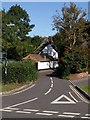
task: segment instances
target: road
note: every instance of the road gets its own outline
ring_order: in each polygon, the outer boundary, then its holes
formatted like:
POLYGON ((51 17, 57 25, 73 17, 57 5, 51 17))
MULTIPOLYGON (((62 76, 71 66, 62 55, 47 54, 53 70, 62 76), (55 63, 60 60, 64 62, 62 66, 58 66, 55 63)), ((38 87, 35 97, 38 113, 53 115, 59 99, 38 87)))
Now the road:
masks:
POLYGON ((71 89, 71 84, 69 81, 60 79, 52 75, 52 71, 48 71, 46 72, 41 72, 40 74, 40 78, 36 83, 31 86, 26 90, 22 91, 22 92, 7 96, 3 96, 2 99, 2 109, 0 109, 0 110, 2 113, 2 117, 5 118, 83 118, 90 119, 90 113, 88 113, 88 104, 77 96, 75 92, 71 89))

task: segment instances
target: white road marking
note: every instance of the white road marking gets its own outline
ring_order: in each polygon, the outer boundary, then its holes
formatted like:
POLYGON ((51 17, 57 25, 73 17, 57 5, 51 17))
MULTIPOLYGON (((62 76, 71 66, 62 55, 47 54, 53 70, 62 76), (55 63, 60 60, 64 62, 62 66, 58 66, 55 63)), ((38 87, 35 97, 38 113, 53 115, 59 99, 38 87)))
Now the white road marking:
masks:
POLYGON ((54 111, 44 111, 42 112, 51 113, 58 113, 60 112, 54 111))
POLYGON ((75 113, 67 112, 63 112, 63 114, 65 114, 69 115, 67 114, 72 115, 80 115, 80 113, 75 113))
POLYGON ((31 112, 20 111, 16 111, 16 113, 21 113, 30 114, 31 112))
POLYGON ((49 90, 43 95, 45 95, 49 94, 52 89, 54 85, 53 82, 52 77, 50 77, 51 81, 51 85, 49 90))
POLYGON ((80 118, 85 118, 90 119, 90 117, 82 117, 80 118))
POLYGON ((90 116, 90 114, 85 114, 85 116, 90 116))
POLYGON ((0 109, 0 111, 11 112, 13 111, 11 110, 0 109))
POLYGON ((52 77, 49 78, 52 80, 52 77))
POLYGON ((45 113, 35 113, 39 115, 44 115, 51 116, 53 114, 45 113))
POLYGON ((8 108, 3 108, 6 109, 17 110, 19 110, 19 108, 15 108, 7 107, 8 108))
MULTIPOLYGON (((38 99, 39 98, 33 98, 33 99, 23 102, 10 106, 7 107, 11 107, 9 108, 14 107, 21 105, 34 101, 38 99)), ((6 106, 4 109, 7 108, 6 106)))
POLYGON ((53 84, 51 84, 51 89, 53 86, 53 84))
POLYGON ((70 96, 76 101, 74 102, 78 102, 75 98, 71 93, 72 92, 69 92, 70 96))
POLYGON ((29 111, 36 112, 40 110, 32 109, 22 109, 25 111, 29 111))
POLYGON ((76 94, 81 100, 87 103, 90 103, 90 102, 89 102, 78 92, 77 91, 77 90, 70 85, 69 86, 76 94))
POLYGON ((69 117, 72 118, 76 116, 66 115, 59 115, 57 116, 64 117, 69 117))
POLYGON ((51 81, 52 85, 53 84, 53 80, 52 77, 50 77, 51 81))
POLYGON ((53 84, 53 80, 51 80, 52 85, 53 84))
POLYGON ((62 95, 56 99, 52 102, 50 103, 53 104, 77 104, 75 102, 65 95, 62 95), (60 101, 60 99, 61 99, 64 98, 68 100, 69 101, 60 101))
POLYGON ((51 88, 45 93, 46 96, 49 92, 50 94, 51 88))

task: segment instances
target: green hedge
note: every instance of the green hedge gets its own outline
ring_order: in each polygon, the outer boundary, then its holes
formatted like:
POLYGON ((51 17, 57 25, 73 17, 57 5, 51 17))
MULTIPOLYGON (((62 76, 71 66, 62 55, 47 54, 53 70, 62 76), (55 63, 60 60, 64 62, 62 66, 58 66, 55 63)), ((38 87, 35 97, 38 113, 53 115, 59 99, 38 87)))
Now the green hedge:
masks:
POLYGON ((26 60, 24 61, 20 61, 9 63, 8 62, 7 69, 7 77, 5 74, 5 68, 3 64, 2 71, 2 82, 3 84, 14 83, 23 83, 29 81, 31 81, 37 79, 37 72, 36 68, 35 63, 30 60, 26 60))

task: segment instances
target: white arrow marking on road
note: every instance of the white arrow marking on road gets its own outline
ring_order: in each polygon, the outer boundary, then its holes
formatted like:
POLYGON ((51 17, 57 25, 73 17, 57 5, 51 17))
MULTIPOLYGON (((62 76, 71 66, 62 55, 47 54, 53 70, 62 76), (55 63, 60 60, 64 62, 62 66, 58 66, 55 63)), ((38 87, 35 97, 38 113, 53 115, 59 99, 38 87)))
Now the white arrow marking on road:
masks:
POLYGON ((56 99, 52 102, 50 103, 53 104, 77 104, 75 102, 65 95, 62 95, 56 99), (60 101, 60 99, 62 99, 63 98, 67 99, 67 101, 60 101))

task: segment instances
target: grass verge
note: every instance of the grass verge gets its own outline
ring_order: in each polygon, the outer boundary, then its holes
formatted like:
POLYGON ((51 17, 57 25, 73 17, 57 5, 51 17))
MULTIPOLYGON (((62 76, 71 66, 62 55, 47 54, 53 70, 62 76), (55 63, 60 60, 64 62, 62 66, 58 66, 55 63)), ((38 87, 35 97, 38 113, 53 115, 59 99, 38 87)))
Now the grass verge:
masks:
POLYGON ((90 86, 81 86, 81 90, 82 88, 89 96, 90 94, 90 86))
POLYGON ((0 92, 6 92, 7 90, 7 92, 21 87, 24 85, 27 85, 23 83, 24 84, 17 84, 13 83, 15 84, 9 84, 0 86, 0 92))

